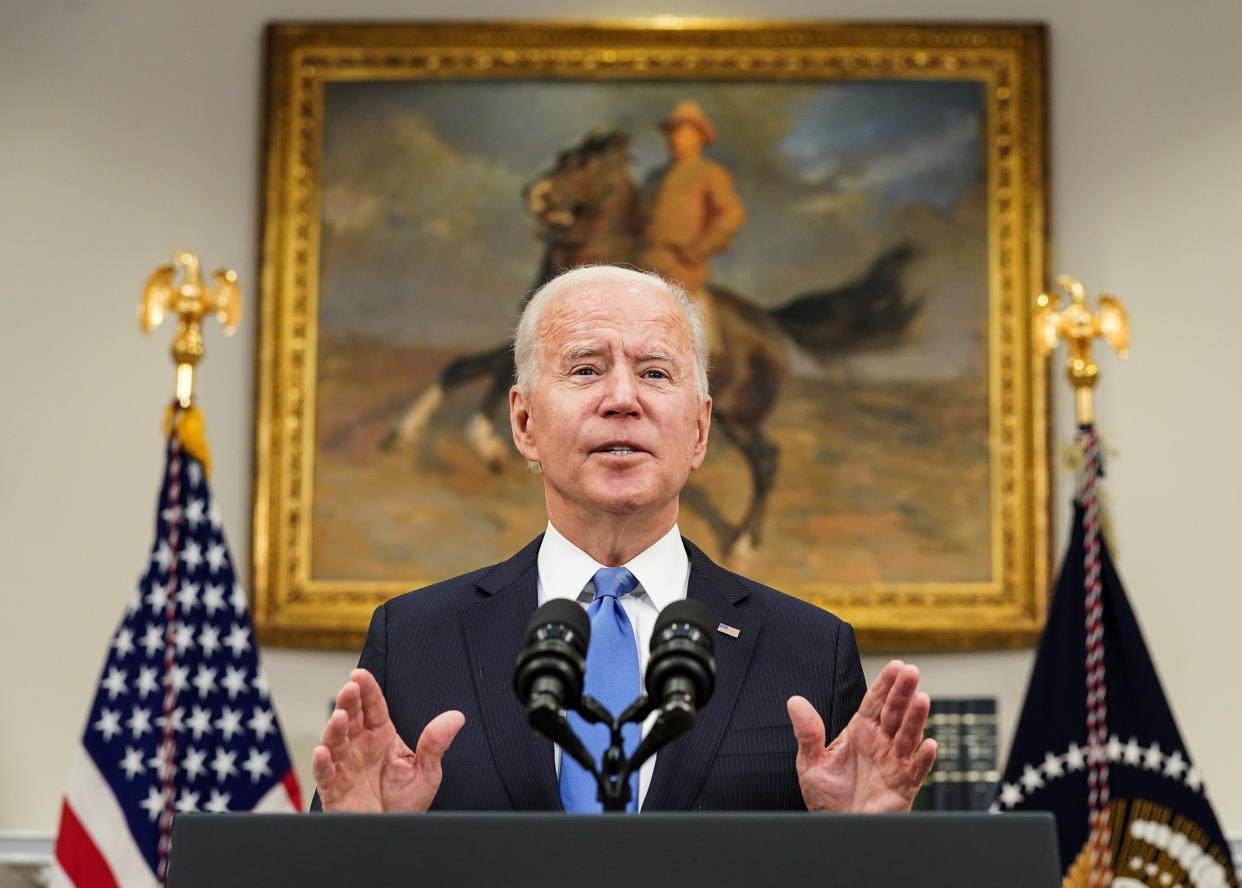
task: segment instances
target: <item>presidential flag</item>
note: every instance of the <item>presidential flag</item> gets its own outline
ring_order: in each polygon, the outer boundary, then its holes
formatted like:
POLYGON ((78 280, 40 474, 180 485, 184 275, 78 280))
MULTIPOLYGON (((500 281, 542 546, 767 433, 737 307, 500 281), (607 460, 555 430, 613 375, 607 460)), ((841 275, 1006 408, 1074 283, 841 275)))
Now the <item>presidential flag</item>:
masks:
POLYGON ((1228 846, 1210 805, 1203 775, 1178 731, 1151 659, 1099 528, 1096 487, 1099 465, 1099 441, 1089 427, 1081 432, 1085 456, 1081 501, 1076 507, 1071 540, 1052 603, 994 811, 1047 810, 1056 814, 1065 884, 1169 888, 1222 888, 1239 885, 1228 846))
POLYGON ((172 817, 179 812, 300 811, 300 794, 257 651, 244 590, 237 580, 203 465, 206 455, 199 436, 184 431, 202 427, 197 411, 175 409, 149 562, 110 644, 86 726, 67 780, 53 862, 52 884, 96 888, 151 886, 163 884, 168 858, 172 817))

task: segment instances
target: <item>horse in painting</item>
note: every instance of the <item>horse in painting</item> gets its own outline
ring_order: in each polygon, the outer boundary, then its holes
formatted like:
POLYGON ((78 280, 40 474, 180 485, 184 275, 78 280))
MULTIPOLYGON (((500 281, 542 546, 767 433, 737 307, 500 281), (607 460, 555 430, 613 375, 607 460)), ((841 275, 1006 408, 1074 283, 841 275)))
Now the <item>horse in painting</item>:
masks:
MULTIPOLYGON (((779 469, 779 449, 765 429, 785 382, 789 340, 820 358, 851 351, 880 337, 899 336, 919 309, 919 303, 909 299, 901 283, 901 272, 914 253, 908 245, 900 245, 879 256, 865 274, 841 287, 799 295, 771 311, 724 287, 709 283, 712 296, 710 373, 714 423, 743 456, 749 472, 750 498, 741 519, 718 528, 726 557, 742 559, 761 543, 767 506, 779 469)), ((640 194, 631 174, 628 136, 619 130, 596 130, 558 155, 552 167, 525 188, 525 204, 543 246, 543 257, 531 291, 565 270, 585 264, 635 264, 641 251, 644 216, 640 194)), ((429 421, 453 390, 477 380, 486 380, 486 390, 466 425, 466 438, 477 455, 494 471, 500 471, 508 452, 493 423, 513 378, 513 341, 494 348, 456 358, 441 371, 435 383, 418 396, 394 423, 384 443, 389 446, 412 446, 425 434, 429 421)))

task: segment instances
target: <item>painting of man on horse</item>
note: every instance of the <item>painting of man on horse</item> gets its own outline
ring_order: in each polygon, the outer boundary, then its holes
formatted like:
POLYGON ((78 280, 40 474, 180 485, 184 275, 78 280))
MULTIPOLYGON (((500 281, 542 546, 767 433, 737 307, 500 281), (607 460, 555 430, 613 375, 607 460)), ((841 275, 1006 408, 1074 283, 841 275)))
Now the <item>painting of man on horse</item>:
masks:
MULTIPOLYGON (((714 116, 749 120, 717 90, 701 91, 718 109, 710 116, 702 102, 664 89, 661 111, 617 125, 594 125, 556 151, 552 163, 514 190, 521 195, 521 233, 538 251, 525 279, 508 294, 496 293, 500 319, 513 316, 536 286, 563 270, 589 263, 625 264, 652 270, 680 283, 700 301, 708 321, 717 452, 685 497, 686 521, 701 522, 725 559, 779 558, 786 540, 856 514, 855 527, 872 527, 879 536, 894 530, 911 552, 943 533, 905 497, 939 483, 940 472, 912 469, 907 457, 880 516, 852 503, 855 481, 841 481, 839 461, 857 452, 853 431, 887 423, 894 439, 863 446, 944 450, 963 435, 976 435, 983 410, 981 353, 948 354, 961 346, 921 345, 942 360, 925 380, 914 370, 921 331, 936 322, 926 317, 929 300, 938 300, 960 315, 972 299, 986 298, 981 246, 965 244, 976 182, 955 183, 954 204, 924 200, 863 201, 847 184, 859 162, 841 154, 831 187, 797 192, 796 183, 776 174, 766 189, 732 171, 756 166, 737 162, 737 145, 752 138, 745 129, 721 131, 714 116), (844 272, 815 273, 829 256, 844 256, 844 272), (774 237, 773 220, 781 220, 789 244, 774 237), (769 245, 770 261, 756 255, 753 242, 769 245), (945 417, 970 418, 961 428, 943 424, 945 417), (663 157, 656 155, 650 134, 660 133, 663 157), (773 518, 773 496, 785 501, 773 518), (959 407, 952 391, 968 391, 959 407), (969 377, 965 388, 948 379, 969 377), (837 236, 816 239, 828 227, 837 236), (881 217, 889 230, 874 230, 881 217)), ((498 425, 513 372, 511 338, 501 337, 447 354, 432 377, 419 387, 384 378, 385 396, 320 433, 321 463, 366 459, 359 440, 372 440, 372 463, 383 468, 384 484, 429 483, 443 477, 446 491, 429 492, 429 501, 461 501, 463 484, 488 501, 480 509, 509 528, 494 499, 506 500, 521 486, 521 463, 498 425), (472 452, 482 473, 476 476, 458 454, 472 452), (454 439, 468 446, 453 452, 454 439)), ((901 573, 899 563, 883 554, 852 560, 837 553, 831 563, 863 580, 901 573)), ((768 139, 805 167, 796 116, 768 139)), ((873 474, 886 459, 874 451, 862 460, 873 474)), ((964 500, 986 506, 985 482, 964 500)), ((986 553, 985 540, 946 542, 986 553)), ((451 303, 421 309, 444 317, 451 303)))

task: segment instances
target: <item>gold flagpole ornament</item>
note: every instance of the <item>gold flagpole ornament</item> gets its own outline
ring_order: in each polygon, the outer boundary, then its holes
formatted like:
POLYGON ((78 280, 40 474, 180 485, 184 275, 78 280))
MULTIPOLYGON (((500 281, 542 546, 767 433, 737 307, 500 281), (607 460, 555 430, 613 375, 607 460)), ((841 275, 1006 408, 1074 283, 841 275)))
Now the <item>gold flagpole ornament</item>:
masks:
POLYGON ((175 429, 184 449, 200 461, 209 475, 211 464, 201 411, 193 405, 194 370, 204 354, 201 324, 204 316, 213 315, 223 324, 226 336, 233 333, 241 318, 242 300, 236 272, 220 268, 213 272, 214 289, 204 281, 197 255, 187 250, 179 250, 173 253, 173 263, 159 266, 149 277, 138 307, 140 329, 146 334, 161 324, 167 313, 175 313, 179 323, 171 351, 176 368, 176 403, 169 406, 164 418, 164 431, 167 436, 175 429), (182 283, 175 283, 179 270, 184 273, 182 283))
POLYGON ((1098 296, 1099 310, 1093 313, 1087 303, 1086 291, 1080 281, 1070 276, 1059 276, 1059 287, 1071 296, 1071 302, 1063 310, 1060 306, 1060 295, 1046 292, 1037 297, 1034 319, 1034 341, 1036 354, 1047 359, 1060 340, 1065 340, 1068 350, 1067 375, 1075 391, 1077 420, 1080 427, 1094 423, 1093 389, 1100 369, 1090 355, 1093 339, 1101 338, 1110 344, 1123 359, 1128 353, 1129 335, 1128 317, 1125 308, 1115 296, 1104 292, 1098 296))
POLYGON ((172 354, 176 367, 176 398, 182 408, 189 408, 192 402, 194 369, 204 353, 201 325, 204 316, 213 314, 223 325, 227 336, 237 328, 242 312, 241 293, 234 270, 218 269, 213 272, 214 288, 209 287, 204 280, 197 255, 187 250, 179 250, 173 253, 173 263, 159 266, 149 277, 139 305, 139 321, 142 332, 146 334, 159 325, 170 310, 178 316, 178 331, 172 347, 172 354), (175 281, 179 269, 184 272, 184 280, 178 285, 175 281))

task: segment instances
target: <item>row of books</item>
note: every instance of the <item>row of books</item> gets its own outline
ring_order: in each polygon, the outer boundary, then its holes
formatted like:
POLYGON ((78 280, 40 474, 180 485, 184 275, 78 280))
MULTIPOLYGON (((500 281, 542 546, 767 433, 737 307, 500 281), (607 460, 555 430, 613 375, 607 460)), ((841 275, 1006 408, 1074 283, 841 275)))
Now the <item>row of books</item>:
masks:
POLYGON ((914 803, 914 810, 945 811, 986 811, 995 799, 998 780, 997 700, 993 697, 970 698, 933 698, 925 736, 935 737, 938 745, 937 761, 914 803))

